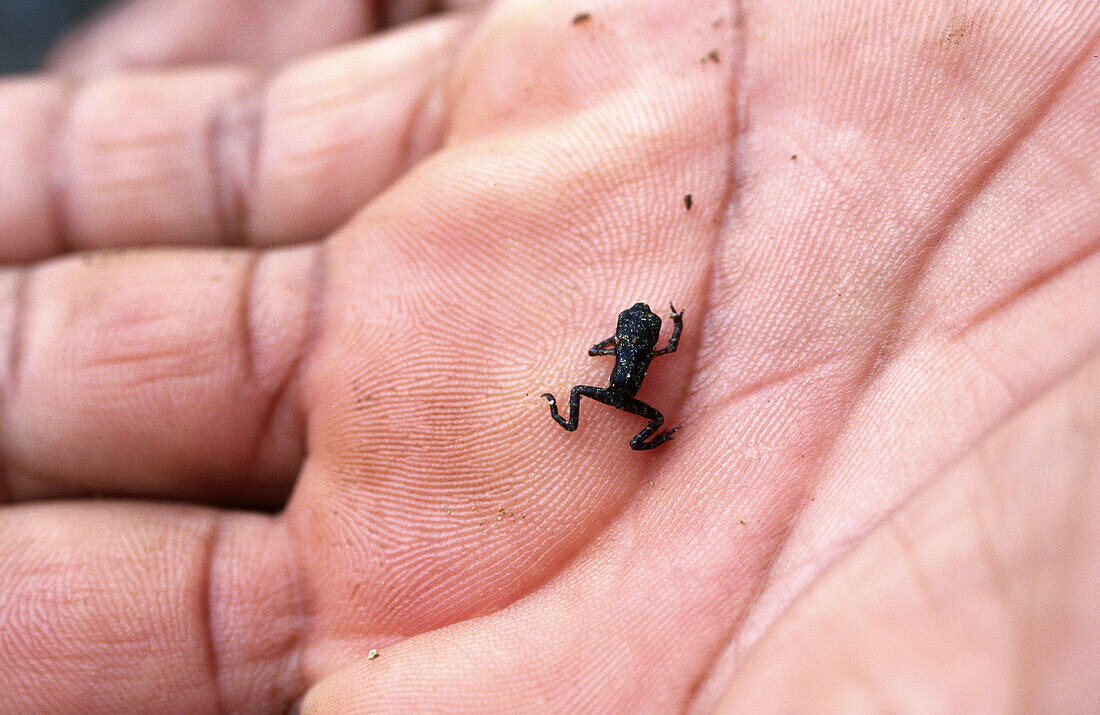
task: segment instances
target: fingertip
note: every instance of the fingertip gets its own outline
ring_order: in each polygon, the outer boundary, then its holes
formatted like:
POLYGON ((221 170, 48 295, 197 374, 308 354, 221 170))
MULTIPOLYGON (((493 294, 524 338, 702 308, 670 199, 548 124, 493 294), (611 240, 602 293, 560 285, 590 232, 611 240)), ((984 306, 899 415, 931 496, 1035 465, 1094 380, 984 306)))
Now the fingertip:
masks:
POLYGON ((274 66, 292 58, 363 36, 375 23, 373 4, 352 0, 300 0, 287 9, 278 12, 264 9, 262 0, 228 3, 217 0, 199 0, 195 2, 161 2, 157 0, 138 0, 134 2, 113 4, 62 38, 46 64, 50 71, 84 77, 127 69, 162 67, 185 64, 239 62, 260 68, 274 66))

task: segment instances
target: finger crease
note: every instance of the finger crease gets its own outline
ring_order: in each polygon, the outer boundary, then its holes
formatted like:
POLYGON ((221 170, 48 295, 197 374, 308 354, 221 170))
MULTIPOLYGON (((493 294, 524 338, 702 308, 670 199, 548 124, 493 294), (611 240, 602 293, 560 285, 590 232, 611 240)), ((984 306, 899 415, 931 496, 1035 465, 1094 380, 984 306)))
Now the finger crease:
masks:
POLYGON ((12 288, 9 318, 11 322, 7 337, 7 355, 5 364, 0 406, 0 452, 0 503, 10 503, 14 498, 14 490, 11 486, 12 473, 10 428, 11 420, 11 402, 18 388, 19 378, 22 367, 24 348, 29 276, 29 269, 15 268, 13 274, 14 284, 12 288))
POLYGON ((79 89, 72 82, 65 82, 61 85, 62 97, 57 108, 47 119, 47 135, 51 138, 45 163, 46 171, 45 185, 47 218, 54 245, 54 254, 64 254, 77 250, 69 217, 69 179, 72 175, 67 158, 68 138, 73 109, 79 96, 79 89))
POLYGON ((226 711, 219 677, 220 667, 217 638, 213 621, 213 610, 215 601, 214 576, 216 553, 221 534, 221 517, 215 513, 212 518, 210 528, 205 541, 203 558, 204 562, 202 570, 204 581, 200 594, 199 615, 205 637, 205 652, 214 708, 214 712, 221 713, 226 711))
POLYGON ((7 402, 15 392, 18 386, 23 359, 26 324, 27 305, 30 277, 28 273, 29 269, 17 268, 14 273, 14 285, 12 295, 11 319, 12 323, 8 338, 9 343, 7 352, 6 377, 3 394, 5 401, 5 415, 7 411, 7 402))
POLYGON ((429 98, 437 88, 437 84, 433 81, 422 87, 409 111, 400 140, 396 163, 394 169, 395 176, 407 170, 413 157, 413 144, 422 124, 429 98))
MULTIPOLYGON (((305 357, 310 353, 310 345, 315 342, 321 319, 325 274, 324 244, 312 251, 307 298, 305 328, 300 337, 293 356, 282 378, 272 392, 266 396, 268 401, 257 427, 247 463, 252 464, 259 463, 265 438, 270 432, 280 406, 286 402, 287 397, 300 374, 305 357)), ((298 419, 304 421, 300 408, 297 412, 298 419)), ((245 316, 246 320, 251 311, 246 310, 245 316)), ((256 269, 254 264, 251 273, 255 274, 256 269)), ((254 357, 248 360, 254 364, 254 357)), ((246 339, 251 340, 250 334, 246 339)))
POLYGON ((0 457, 0 505, 12 503, 14 498, 11 490, 8 486, 9 476, 9 470, 6 450, 0 457))
POLYGON ((214 113, 207 126, 205 146, 212 179, 213 200, 221 241, 225 245, 243 245, 247 242, 250 208, 252 200, 262 113, 262 94, 254 85, 232 94, 214 113))
POLYGON ((252 317, 253 313, 253 308, 252 304, 255 299, 255 286, 259 254, 251 252, 243 269, 238 307, 238 317, 237 321, 241 348, 241 368, 246 381, 250 383, 255 383, 257 379, 256 351, 254 343, 256 338, 252 317))

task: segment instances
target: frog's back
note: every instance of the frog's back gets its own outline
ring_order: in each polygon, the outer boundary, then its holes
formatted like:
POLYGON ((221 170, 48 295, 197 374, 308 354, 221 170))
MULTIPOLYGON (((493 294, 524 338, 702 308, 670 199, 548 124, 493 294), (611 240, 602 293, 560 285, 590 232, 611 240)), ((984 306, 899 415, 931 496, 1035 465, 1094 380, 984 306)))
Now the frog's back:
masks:
POLYGON ((633 395, 639 390, 653 356, 654 349, 658 341, 662 322, 660 317, 651 311, 647 304, 637 303, 630 308, 621 312, 619 316, 616 330, 615 363, 610 380, 611 386, 618 387, 633 395))

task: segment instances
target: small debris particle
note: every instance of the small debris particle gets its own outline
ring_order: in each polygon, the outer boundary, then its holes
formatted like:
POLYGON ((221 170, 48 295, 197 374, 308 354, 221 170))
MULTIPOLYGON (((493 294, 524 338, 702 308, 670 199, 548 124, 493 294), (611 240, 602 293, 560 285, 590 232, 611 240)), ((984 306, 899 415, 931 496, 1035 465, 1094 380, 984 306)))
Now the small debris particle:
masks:
POLYGON ((575 25, 583 23, 591 18, 591 14, 588 12, 578 12, 573 18, 571 23, 575 25))
POLYGON ((724 18, 722 17, 718 17, 711 24, 712 28, 718 28, 723 22, 724 18))
POLYGON ((450 507, 446 507, 445 506, 444 511, 446 514, 450 514, 451 513, 451 509, 450 507))
POLYGON ((526 517, 526 513, 525 512, 521 512, 521 519, 522 519, 526 517))
POLYGON ((747 519, 741 518, 740 521, 741 524, 744 525, 747 523, 746 520, 747 519))
POLYGON ((684 203, 687 210, 689 210, 692 208, 693 200, 691 193, 684 196, 684 203))
POLYGON ((367 655, 367 660, 373 660, 379 657, 380 653, 377 649, 371 649, 367 655))
POLYGON ((718 51, 716 49, 710 51, 707 56, 709 60, 717 64, 720 60, 718 51))
POLYGON ((653 479, 649 480, 649 484, 652 486, 653 485, 655 485, 655 480, 651 480, 653 479))
POLYGON ((497 513, 496 519, 497 521, 501 521, 503 518, 502 514, 497 513))
POLYGON ((796 161, 798 157, 797 154, 792 154, 790 158, 791 161, 796 161))

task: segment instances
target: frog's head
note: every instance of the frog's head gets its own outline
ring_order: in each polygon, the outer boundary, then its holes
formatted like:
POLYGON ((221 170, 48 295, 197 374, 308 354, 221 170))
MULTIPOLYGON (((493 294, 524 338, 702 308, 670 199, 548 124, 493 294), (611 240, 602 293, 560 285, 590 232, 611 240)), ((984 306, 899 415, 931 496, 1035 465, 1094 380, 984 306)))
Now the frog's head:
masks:
POLYGON ((652 331, 659 332, 662 322, 661 318, 653 312, 647 304, 640 302, 621 312, 619 316, 619 325, 629 324, 639 327, 644 327, 648 331, 652 331))

